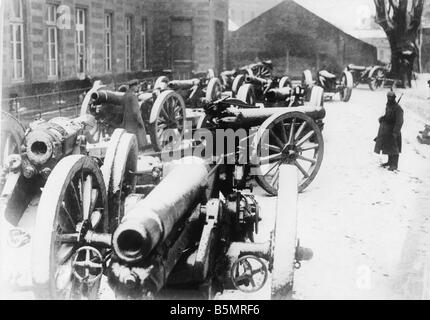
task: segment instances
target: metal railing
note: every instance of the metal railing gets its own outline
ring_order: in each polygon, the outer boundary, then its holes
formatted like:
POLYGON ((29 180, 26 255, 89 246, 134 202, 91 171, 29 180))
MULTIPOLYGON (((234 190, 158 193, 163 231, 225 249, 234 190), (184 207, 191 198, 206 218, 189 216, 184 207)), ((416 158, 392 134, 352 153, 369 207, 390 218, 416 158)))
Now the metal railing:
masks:
MULTIPOLYGON (((22 124, 26 125, 36 119, 43 118, 47 120, 57 117, 79 117, 81 105, 87 91, 91 89, 90 87, 64 91, 28 96, 11 98, 2 100, 2 109, 14 115, 22 124)), ((138 80, 141 81, 154 82, 157 77, 149 77, 138 80)), ((112 84, 107 84, 108 87, 116 88, 126 83, 116 83, 112 84)))
POLYGON ((78 115, 84 94, 91 88, 80 88, 82 89, 77 89, 44 94, 6 99, 2 100, 3 110, 13 114, 20 122, 27 123, 43 116, 52 117, 60 116, 69 117, 73 117, 78 115))

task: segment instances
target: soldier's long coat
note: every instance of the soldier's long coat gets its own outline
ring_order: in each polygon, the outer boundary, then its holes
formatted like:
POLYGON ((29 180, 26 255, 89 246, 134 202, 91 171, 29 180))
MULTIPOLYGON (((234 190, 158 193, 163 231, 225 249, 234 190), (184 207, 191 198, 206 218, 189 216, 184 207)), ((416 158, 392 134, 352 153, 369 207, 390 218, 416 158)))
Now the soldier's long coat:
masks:
POLYGON ((132 91, 127 91, 122 99, 122 104, 124 109, 124 113, 123 120, 121 127, 125 129, 128 132, 136 135, 139 149, 141 149, 148 144, 144 123, 141 115, 140 108, 136 95, 132 91))
POLYGON ((375 141, 375 147, 374 151, 378 154, 382 153, 388 155, 397 155, 401 153, 402 149, 402 142, 401 129, 403 125, 404 118, 403 114, 403 110, 397 103, 391 106, 387 104, 385 115, 379 119, 380 123, 378 134, 374 141, 375 141))

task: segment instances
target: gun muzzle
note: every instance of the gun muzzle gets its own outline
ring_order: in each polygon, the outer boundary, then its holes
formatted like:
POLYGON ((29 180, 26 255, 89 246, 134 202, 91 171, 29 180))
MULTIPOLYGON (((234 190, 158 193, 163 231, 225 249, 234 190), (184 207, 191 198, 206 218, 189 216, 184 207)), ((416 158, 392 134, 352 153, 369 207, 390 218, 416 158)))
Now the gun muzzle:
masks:
POLYGON ((248 75, 245 78, 245 82, 250 83, 256 85, 258 85, 262 86, 266 85, 270 83, 270 80, 269 80, 262 78, 254 76, 248 75))
POLYGON ((208 169, 202 159, 191 157, 189 158, 184 158, 182 162, 173 166, 167 175, 147 197, 137 203, 126 213, 124 218, 113 235, 113 249, 119 259, 127 263, 135 263, 140 261, 148 256, 158 243, 165 240, 171 232, 175 224, 181 219, 187 217, 201 200, 204 194, 205 184, 205 180, 208 174, 208 169))
POLYGON ((122 104, 122 99, 125 93, 121 92, 117 92, 106 90, 98 90, 98 91, 91 94, 91 98, 93 99, 94 103, 98 105, 100 104, 107 103, 111 104, 118 105, 122 104))

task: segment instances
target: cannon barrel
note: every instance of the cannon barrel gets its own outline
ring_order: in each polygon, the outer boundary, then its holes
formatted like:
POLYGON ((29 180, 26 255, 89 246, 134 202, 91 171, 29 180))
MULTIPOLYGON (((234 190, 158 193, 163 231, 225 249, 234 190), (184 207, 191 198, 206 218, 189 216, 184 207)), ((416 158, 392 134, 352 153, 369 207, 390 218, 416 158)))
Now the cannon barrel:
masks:
POLYGON ((122 99, 125 93, 121 92, 117 92, 106 90, 99 90, 96 92, 92 93, 91 97, 94 101, 95 104, 100 104, 107 103, 111 104, 118 105, 122 104, 122 99))
POLYGON ((55 164, 62 158, 72 153, 76 147, 77 138, 84 128, 85 124, 64 118, 55 118, 48 121, 40 120, 30 124, 30 131, 26 136, 24 141, 23 168, 24 175, 29 178, 47 168, 52 169, 55 164))
POLYGON ((147 197, 137 203, 125 214, 124 218, 116 230, 113 235, 113 249, 119 259, 127 263, 133 263, 138 262, 147 257, 160 241, 164 241, 171 232, 175 224, 183 218, 186 218, 201 200, 204 194, 206 178, 208 174, 208 169, 201 158, 188 157, 182 162, 173 166, 167 175, 154 189, 147 197), (191 159, 192 165, 188 162, 191 159))
POLYGON ((241 127, 247 127, 247 128, 260 125, 267 119, 271 116, 276 113, 299 112, 303 113, 315 120, 319 120, 324 118, 326 114, 326 110, 322 107, 308 106, 301 106, 299 107, 293 107, 287 108, 281 107, 277 108, 247 109, 243 108, 239 109, 235 112, 236 122, 240 124, 241 127))
POLYGON ((284 87, 282 88, 277 88, 271 89, 266 93, 266 97, 268 101, 272 101, 272 102, 285 100, 286 99, 290 97, 293 93, 293 92, 292 88, 288 87, 284 87))
POLYGON ((270 83, 270 80, 254 76, 248 75, 245 78, 245 82, 250 83, 255 85, 259 85, 262 86, 266 85, 270 83))
POLYGON ((191 88, 194 86, 198 85, 200 82, 200 80, 196 78, 197 79, 185 80, 177 80, 171 81, 168 83, 168 87, 173 90, 181 90, 179 89, 186 90, 191 88))

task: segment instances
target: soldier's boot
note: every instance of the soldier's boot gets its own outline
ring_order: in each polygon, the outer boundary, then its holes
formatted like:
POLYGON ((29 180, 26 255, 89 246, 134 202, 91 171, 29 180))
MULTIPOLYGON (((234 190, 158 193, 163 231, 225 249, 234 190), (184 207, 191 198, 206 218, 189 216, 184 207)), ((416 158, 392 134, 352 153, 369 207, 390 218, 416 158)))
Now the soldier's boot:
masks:
POLYGON ((381 167, 384 168, 391 166, 390 165, 390 161, 388 161, 385 163, 380 164, 381 167))
POLYGON ((389 166, 388 170, 391 171, 396 171, 398 168, 399 155, 390 155, 389 158, 389 166))

